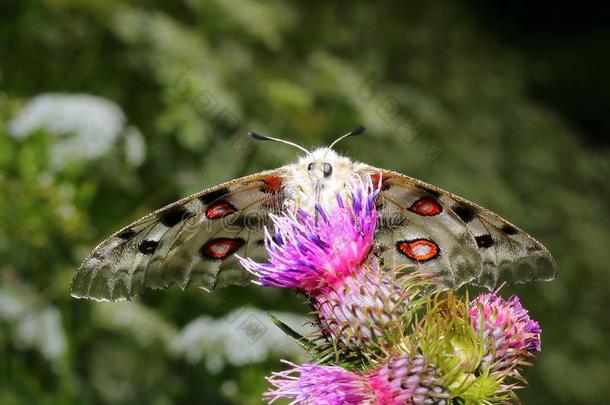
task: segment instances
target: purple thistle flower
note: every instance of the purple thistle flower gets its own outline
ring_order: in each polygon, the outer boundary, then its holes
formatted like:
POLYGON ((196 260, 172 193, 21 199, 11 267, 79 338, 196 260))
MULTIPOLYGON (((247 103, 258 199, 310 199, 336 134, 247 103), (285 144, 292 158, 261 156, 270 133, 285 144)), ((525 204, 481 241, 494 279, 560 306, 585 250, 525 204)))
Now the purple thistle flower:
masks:
POLYGON ((376 399, 374 404, 383 405, 435 404, 442 405, 447 404, 450 397, 449 393, 442 385, 442 380, 436 368, 427 362, 423 356, 419 355, 412 356, 406 355, 401 355, 392 358, 380 367, 367 375, 367 379, 376 399))
POLYGON ((364 378, 337 366, 324 366, 312 364, 297 365, 287 362, 294 368, 281 372, 274 373, 266 379, 275 387, 264 394, 264 398, 271 403, 280 398, 289 398, 294 400, 290 404, 332 405, 349 404, 357 405, 371 403, 369 388, 364 378))
POLYGON ((320 327, 323 333, 341 343, 343 348, 352 350, 368 348, 383 352, 390 350, 396 341, 402 339, 403 320, 401 316, 408 301, 402 286, 394 278, 394 274, 382 272, 375 261, 366 266, 359 269, 345 279, 341 285, 326 289, 323 293, 311 298, 312 304, 318 315, 320 327))
POLYGON ((527 310, 523 308, 518 297, 513 296, 506 300, 494 293, 480 294, 471 304, 469 314, 475 331, 482 333, 483 339, 487 347, 487 353, 483 359, 483 367, 491 365, 492 370, 498 370, 511 368, 521 360, 533 355, 541 350, 541 342, 540 337, 541 329, 538 323, 530 318, 527 310))
POLYGON ((351 183, 351 201, 347 203, 337 194, 337 208, 327 212, 320 206, 316 205, 317 217, 299 209, 285 216, 271 216, 276 233, 273 237, 265 230, 265 244, 269 257, 268 263, 258 263, 246 258, 239 258, 242 265, 257 277, 260 284, 267 286, 290 288, 314 295, 319 294, 322 290, 340 285, 345 277, 357 270, 367 257, 372 247, 377 217, 374 201, 380 189, 374 189, 370 178, 366 181, 361 180, 351 183))
POLYGON ((370 348, 383 351, 389 349, 401 330, 401 315, 404 309, 405 293, 401 283, 396 280, 394 273, 381 271, 376 261, 366 261, 372 248, 377 216, 375 200, 380 188, 374 188, 371 179, 367 178, 350 184, 351 195, 347 202, 337 195, 337 207, 328 213, 317 205, 318 219, 300 209, 291 215, 273 217, 275 236, 266 233, 265 241, 269 258, 269 263, 257 263, 249 259, 240 259, 242 264, 257 277, 262 285, 295 289, 308 294, 312 304, 318 315, 323 334, 341 343, 343 348, 348 350, 370 348))
POLYGON ((267 380, 275 387, 265 393, 264 398, 271 403, 280 398, 288 398, 293 400, 292 404, 305 404, 328 405, 343 404, 376 405, 447 404, 450 394, 442 386, 437 370, 421 356, 400 355, 392 358, 371 372, 361 375, 337 366, 326 366, 307 364, 298 366, 287 362, 294 368, 281 372, 275 373, 267 380))

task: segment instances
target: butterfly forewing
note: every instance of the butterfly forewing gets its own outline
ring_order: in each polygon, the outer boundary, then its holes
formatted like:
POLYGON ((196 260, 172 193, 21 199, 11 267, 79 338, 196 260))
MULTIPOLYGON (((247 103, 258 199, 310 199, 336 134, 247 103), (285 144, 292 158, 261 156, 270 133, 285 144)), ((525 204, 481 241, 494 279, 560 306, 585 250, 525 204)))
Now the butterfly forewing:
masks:
POLYGON ((385 170, 371 168, 367 170, 383 182, 378 204, 381 219, 376 237, 385 261, 391 265, 407 263, 421 270, 434 273, 439 281, 450 287, 456 287, 468 282, 491 288, 502 282, 524 282, 534 280, 551 280, 555 274, 555 264, 553 258, 543 245, 523 231, 497 215, 462 198, 411 177, 385 170))
POLYGON ((158 210, 126 227, 98 245, 85 260, 74 277, 71 288, 71 295, 78 297, 112 301, 131 298, 146 288, 164 288, 176 284, 183 288, 191 286, 209 289, 234 284, 246 284, 250 279, 249 275, 237 262, 233 254, 238 253, 260 260, 265 257, 264 247, 262 243, 264 226, 268 225, 269 212, 280 212, 283 201, 282 184, 282 168, 238 179, 198 193, 158 210))

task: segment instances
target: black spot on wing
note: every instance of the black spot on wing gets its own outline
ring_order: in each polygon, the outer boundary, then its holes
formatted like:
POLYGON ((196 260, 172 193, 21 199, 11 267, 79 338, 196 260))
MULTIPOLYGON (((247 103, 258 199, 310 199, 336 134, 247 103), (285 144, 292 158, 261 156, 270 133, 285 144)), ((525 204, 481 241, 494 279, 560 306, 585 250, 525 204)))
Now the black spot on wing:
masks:
POLYGON ((165 212, 160 215, 160 222, 164 225, 168 227, 172 227, 182 221, 194 215, 188 211, 183 207, 175 207, 165 212))
POLYGON ((485 235, 476 236, 475 239, 479 248, 487 248, 491 247, 494 243, 494 241, 490 234, 483 234, 485 235))
POLYGON ((229 189, 227 188, 222 188, 215 191, 210 192, 199 197, 200 200, 203 204, 208 205, 223 197, 229 193, 229 189))
POLYGON ((504 234, 510 235, 514 235, 518 233, 520 231, 514 227, 508 224, 503 224, 500 229, 504 234))
POLYGON ((141 253, 148 255, 152 255, 155 251, 159 243, 158 241, 149 240, 145 240, 140 243, 140 244, 138 248, 141 253))
POLYGON ((452 207, 453 212, 464 222, 467 223, 473 220, 475 215, 475 212, 473 208, 464 205, 458 204, 452 207))
POLYGON ((419 188, 427 193, 431 196, 437 199, 438 199, 441 197, 441 193, 435 190, 424 187, 419 186, 419 188))
POLYGON ((526 249, 527 252, 530 253, 540 252, 542 250, 539 246, 533 245, 529 246, 527 246, 526 249))
POLYGON ((136 233, 133 229, 129 228, 127 228, 118 233, 119 234, 115 235, 121 239, 126 240, 132 239, 131 238, 136 235, 136 233))

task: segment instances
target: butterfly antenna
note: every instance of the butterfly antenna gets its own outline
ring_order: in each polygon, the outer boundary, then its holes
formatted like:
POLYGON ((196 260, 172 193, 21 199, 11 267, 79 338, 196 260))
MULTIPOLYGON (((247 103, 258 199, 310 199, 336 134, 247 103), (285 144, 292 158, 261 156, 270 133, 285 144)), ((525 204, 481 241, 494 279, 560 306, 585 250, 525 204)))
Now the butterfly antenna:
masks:
POLYGON ((331 144, 328 149, 332 149, 337 143, 346 138, 352 136, 356 136, 362 134, 365 130, 366 128, 362 125, 360 125, 349 132, 343 135, 338 138, 333 142, 331 144))
POLYGON ((248 135, 252 138, 256 140, 263 141, 273 141, 285 144, 290 145, 301 150, 305 152, 306 154, 311 155, 311 152, 306 149, 303 147, 295 143, 281 139, 277 138, 275 138, 260 134, 253 131, 248 131, 248 135))

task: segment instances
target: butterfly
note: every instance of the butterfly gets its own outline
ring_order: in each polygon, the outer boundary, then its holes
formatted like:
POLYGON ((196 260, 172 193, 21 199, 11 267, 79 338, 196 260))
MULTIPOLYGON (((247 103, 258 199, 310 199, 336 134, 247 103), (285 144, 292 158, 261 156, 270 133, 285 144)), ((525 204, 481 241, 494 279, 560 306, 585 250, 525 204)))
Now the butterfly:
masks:
POLYGON ((557 267, 549 251, 533 237, 496 214, 465 199, 419 180, 393 171, 376 168, 337 154, 332 148, 339 140, 361 134, 365 128, 361 126, 339 138, 327 148, 321 148, 311 152, 295 143, 250 132, 253 138, 264 141, 276 141, 295 146, 306 153, 296 163, 233 180, 199 192, 160 209, 123 228, 102 242, 87 256, 72 280, 71 293, 74 297, 106 301, 130 299, 147 288, 165 288, 175 284, 182 288, 197 287, 210 291, 224 286, 249 283, 251 276, 238 262, 236 255, 260 261, 265 260, 264 229, 272 226, 270 214, 278 215, 295 207, 314 213, 316 204, 327 208, 336 203, 336 194, 347 193, 350 181, 359 176, 370 176, 381 189, 376 201, 379 219, 375 237, 376 251, 383 263, 392 266, 408 264, 415 269, 430 273, 444 286, 457 287, 469 283, 491 288, 503 282, 519 282, 554 279, 557 267))

